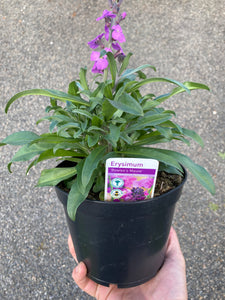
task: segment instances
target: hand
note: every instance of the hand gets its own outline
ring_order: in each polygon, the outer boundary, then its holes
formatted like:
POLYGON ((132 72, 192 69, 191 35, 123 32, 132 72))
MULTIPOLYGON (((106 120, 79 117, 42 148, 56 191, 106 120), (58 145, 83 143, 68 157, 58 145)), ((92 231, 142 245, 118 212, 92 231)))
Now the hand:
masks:
MULTIPOLYGON (((172 227, 169 236, 165 260, 162 267, 154 278, 139 286, 130 288, 118 289, 116 284, 112 284, 108 287, 103 286, 96 283, 87 277, 87 270, 85 265, 82 261, 77 265, 72 274, 72 276, 77 285, 85 292, 99 300, 139 300, 187 300, 186 274, 185 271, 185 262, 175 230, 172 227)), ((68 241, 70 252, 77 262, 76 255, 70 235, 68 241)))

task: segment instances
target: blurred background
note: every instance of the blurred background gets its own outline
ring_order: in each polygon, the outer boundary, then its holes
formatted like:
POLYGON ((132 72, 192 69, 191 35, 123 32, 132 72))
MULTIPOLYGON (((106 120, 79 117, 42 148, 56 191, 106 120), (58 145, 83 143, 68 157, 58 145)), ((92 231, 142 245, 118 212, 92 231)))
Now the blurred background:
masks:
MULTIPOLYGON (((216 195, 212 196, 190 175, 176 210, 173 224, 178 234, 187 265, 187 275, 189 299, 225 299, 224 227, 225 209, 224 181, 225 161, 223 154, 225 150, 225 65, 224 61, 225 45, 225 16, 224 1, 200 0, 144 1, 124 0, 121 11, 127 11, 127 17, 122 26, 127 41, 123 48, 125 53, 132 52, 131 67, 147 63, 154 65, 157 69, 157 75, 181 81, 195 81, 207 84, 211 89, 211 93, 204 91, 193 91, 192 95, 184 94, 170 99, 165 106, 177 111, 177 121, 180 125, 197 131, 205 141, 204 149, 193 143, 190 148, 179 143, 175 143, 172 148, 189 156, 196 162, 202 165, 211 173, 216 185, 216 195)), ((9 134, 21 130, 32 130, 39 134, 48 128, 48 123, 41 123, 37 128, 35 123, 38 118, 44 116, 48 99, 43 97, 25 97, 13 104, 9 112, 6 116, 3 109, 11 96, 22 90, 34 88, 48 88, 66 91, 69 83, 78 77, 80 67, 87 65, 90 70, 92 65, 89 60, 91 52, 86 43, 104 31, 104 21, 100 22, 95 21, 108 6, 108 0, 29 0, 0 0, 0 141, 9 134)), ((0 149, 0 199, 1 203, 0 224, 1 235, 0 264, 0 298, 9 300, 30 299, 92 299, 80 290, 72 280, 71 274, 75 264, 69 253, 67 243, 68 232, 63 210, 52 188, 36 188, 37 179, 45 163, 31 170, 28 177, 23 164, 12 165, 13 174, 8 173, 7 165, 16 149, 8 146, 0 149)), ((167 85, 149 85, 146 92, 163 93, 168 91, 167 85)), ((91 79, 91 71, 87 75, 91 79)))

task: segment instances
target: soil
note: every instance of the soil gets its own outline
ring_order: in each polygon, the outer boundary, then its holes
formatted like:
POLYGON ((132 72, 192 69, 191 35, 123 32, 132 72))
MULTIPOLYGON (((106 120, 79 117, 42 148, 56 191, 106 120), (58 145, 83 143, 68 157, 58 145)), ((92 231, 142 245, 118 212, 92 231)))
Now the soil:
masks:
POLYGON ((163 171, 159 171, 161 172, 158 172, 155 189, 154 196, 155 197, 159 196, 173 189, 182 183, 183 179, 184 178, 180 175, 173 174, 169 174, 163 171))
MULTIPOLYGON (((180 175, 174 174, 170 174, 166 172, 162 171, 159 171, 157 177, 155 189, 154 196, 155 197, 159 196, 175 188, 179 185, 180 185, 183 180, 183 177, 180 175)), ((99 200, 98 195, 94 193, 91 191, 89 194, 88 198, 91 199, 95 200, 99 200)), ((69 192, 69 190, 62 184, 64 183, 60 183, 60 188, 61 188, 67 192, 69 192)))

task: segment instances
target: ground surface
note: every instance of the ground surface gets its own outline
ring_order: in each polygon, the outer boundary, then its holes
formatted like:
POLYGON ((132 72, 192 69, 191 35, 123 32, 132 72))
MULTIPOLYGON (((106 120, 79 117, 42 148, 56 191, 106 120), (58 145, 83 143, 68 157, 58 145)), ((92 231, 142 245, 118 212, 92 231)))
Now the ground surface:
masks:
MULTIPOLYGON (((133 51, 132 66, 148 63, 157 66, 157 75, 184 81, 189 80, 207 83, 211 89, 211 93, 203 91, 193 92, 192 97, 185 95, 170 100, 166 106, 177 111, 178 122, 182 125, 196 130, 205 140, 204 150, 195 144, 189 149, 179 144, 174 145, 174 149, 182 151, 207 168, 215 180, 217 191, 215 197, 206 192, 190 175, 182 196, 177 206, 174 222, 187 263, 187 274, 189 299, 205 299, 214 300, 225 299, 224 225, 225 213, 224 177, 225 169, 225 161, 217 153, 225 151, 225 66, 224 62, 225 44, 225 18, 224 1, 201 0, 147 1, 124 0, 123 10, 127 11, 128 17, 124 25, 124 30, 127 40, 125 51, 133 51)), ((14 93, 31 88, 50 88, 66 91, 68 83, 78 76, 79 68, 88 62, 90 53, 86 43, 102 31, 102 23, 96 24, 95 20, 107 6, 107 0, 42 0, 36 1, 14 0, 0 0, 0 98, 0 140, 13 131, 22 130, 32 130, 38 117, 43 115, 47 99, 39 97, 22 99, 12 106, 10 113, 6 116, 3 111, 7 101, 14 93)), ((34 187, 41 169, 40 167, 34 168, 26 178, 24 170, 20 164, 13 166, 14 175, 9 175, 6 165, 15 150, 10 147, 0 148, 0 190, 1 212, 0 218, 1 228, 0 298, 9 300, 36 299, 90 299, 86 294, 82 293, 72 280, 71 275, 74 263, 67 249, 67 229, 61 205, 57 202, 55 192, 50 188, 39 189, 34 187)), ((36 131, 40 133, 48 126, 42 123, 36 131)))

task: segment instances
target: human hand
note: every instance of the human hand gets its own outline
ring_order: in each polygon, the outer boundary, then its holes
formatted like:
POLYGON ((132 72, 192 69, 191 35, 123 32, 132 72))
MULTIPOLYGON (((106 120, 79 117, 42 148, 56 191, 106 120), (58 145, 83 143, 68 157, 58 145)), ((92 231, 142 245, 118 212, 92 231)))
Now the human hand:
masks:
MULTIPOLYGON (((117 288, 118 285, 112 284, 108 287, 103 286, 96 283, 87 277, 87 270, 84 263, 80 262, 73 271, 72 276, 77 285, 85 292, 99 300, 147 300, 187 300, 186 274, 185 269, 185 262, 175 230, 171 228, 169 236, 166 254, 164 264, 154 278, 143 284, 135 287, 122 289, 117 288)), ((68 241, 69 249, 71 254, 77 262, 76 254, 72 242, 71 236, 69 236, 68 241)))

